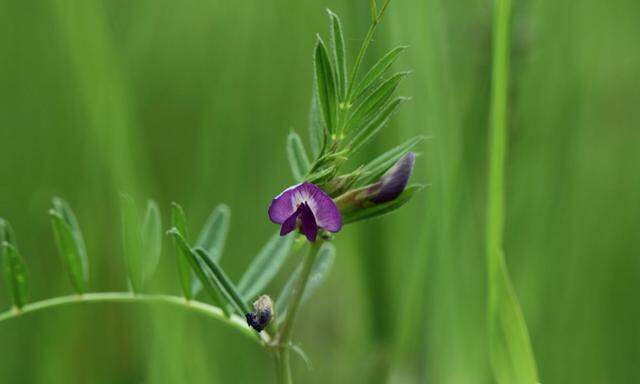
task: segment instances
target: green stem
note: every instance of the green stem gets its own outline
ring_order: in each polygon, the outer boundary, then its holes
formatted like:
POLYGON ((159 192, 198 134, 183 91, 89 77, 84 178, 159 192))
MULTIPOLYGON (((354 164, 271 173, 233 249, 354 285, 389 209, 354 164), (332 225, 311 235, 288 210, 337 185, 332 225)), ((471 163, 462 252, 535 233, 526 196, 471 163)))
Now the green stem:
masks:
POLYGON ((106 292, 104 293, 89 293, 81 295, 72 295, 52 298, 27 304, 19 310, 15 308, 0 314, 0 322, 8 320, 31 313, 53 308, 75 304, 90 303, 150 303, 167 304, 193 311, 200 313, 217 320, 232 327, 262 346, 266 346, 270 341, 270 337, 264 331, 259 335, 251 328, 247 325, 245 320, 238 316, 234 315, 227 317, 221 308, 197 301, 188 301, 182 297, 169 295, 155 294, 134 294, 130 292, 106 292))
MULTIPOLYGON (((506 129, 507 119, 507 101, 509 58, 509 26, 510 0, 496 0, 494 16, 494 28, 491 100, 489 128, 490 132, 487 213, 486 246, 489 281, 494 281, 503 258, 502 249, 504 225, 504 168, 506 153, 507 133, 506 129)), ((495 296, 490 288, 489 294, 490 300, 495 296)))
POLYGON ((292 332, 296 317, 309 279, 311 274, 312 267, 316 259, 322 240, 318 239, 315 243, 312 244, 305 258, 302 262, 302 269, 296 285, 293 289, 291 303, 287 311, 283 324, 277 337, 276 363, 277 367, 279 384, 292 384, 290 364, 290 355, 289 350, 292 332))
POLYGON ((488 326, 490 357, 496 383, 539 383, 536 365, 524 317, 510 280, 503 250, 505 218, 505 170, 507 143, 507 128, 511 9, 511 0, 496 0, 494 5, 492 74, 490 116, 489 125, 489 165, 487 207, 486 248, 488 292, 488 326))

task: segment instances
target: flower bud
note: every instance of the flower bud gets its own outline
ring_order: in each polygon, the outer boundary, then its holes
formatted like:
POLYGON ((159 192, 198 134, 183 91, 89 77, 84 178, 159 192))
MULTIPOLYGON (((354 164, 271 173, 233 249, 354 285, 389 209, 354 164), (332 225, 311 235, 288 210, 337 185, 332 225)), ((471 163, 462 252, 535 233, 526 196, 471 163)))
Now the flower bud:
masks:
POLYGON ((273 316, 273 302, 271 298, 267 295, 261 295, 253 304, 254 312, 247 313, 245 316, 247 321, 247 324, 253 328, 258 332, 260 332, 267 327, 273 316))
POLYGON ((379 181, 371 186, 368 191, 371 195, 370 200, 375 203, 379 204, 393 200, 399 196, 404 190, 412 173, 416 156, 414 152, 409 152, 400 159, 388 170, 380 177, 379 181))
POLYGON ((342 216, 344 223, 350 223, 372 217, 378 216, 397 208, 406 202, 406 200, 401 201, 397 206, 388 206, 397 200, 405 191, 414 166, 416 154, 412 152, 409 152, 401 158, 392 166, 374 183, 363 187, 345 192, 334 200, 342 216))

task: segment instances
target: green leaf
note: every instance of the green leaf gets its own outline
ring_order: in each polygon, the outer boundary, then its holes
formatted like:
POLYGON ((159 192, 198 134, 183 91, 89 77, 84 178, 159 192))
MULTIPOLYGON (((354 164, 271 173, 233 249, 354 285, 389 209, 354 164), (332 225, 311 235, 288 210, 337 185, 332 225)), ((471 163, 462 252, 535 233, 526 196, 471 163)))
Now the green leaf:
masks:
MULTIPOLYGON (((16 239, 15 234, 12 227, 9 222, 1 218, 0 219, 0 245, 4 242, 7 242, 17 248, 17 243, 16 239)), ((2 247, 0 246, 0 258, 2 254, 2 247)))
POLYGON ((417 136, 394 148, 384 153, 363 167, 363 176, 354 184, 355 187, 366 185, 377 180, 392 166, 403 156, 411 150, 416 145, 420 142, 425 139, 425 136, 417 136))
POLYGON ((348 87, 347 80, 347 70, 345 44, 341 23, 338 16, 330 10, 327 10, 330 20, 330 28, 332 40, 333 56, 335 61, 336 77, 336 82, 338 86, 338 94, 340 95, 339 99, 343 101, 346 97, 346 92, 348 87))
POLYGON ((292 173, 296 181, 301 182, 307 174, 310 168, 310 163, 301 139, 298 133, 292 132, 288 135, 287 142, 287 154, 292 173))
POLYGON ((238 288, 244 298, 249 300, 262 293, 264 289, 272 280, 276 275, 286 260, 293 244, 294 236, 280 236, 279 232, 276 232, 257 254, 240 280, 238 288))
POLYGON ((381 111, 391 98, 399 83, 409 72, 402 72, 394 75, 381 83, 356 106, 354 111, 348 121, 347 120, 345 132, 356 131, 365 126, 381 111))
POLYGON ((247 313, 251 312, 250 308, 244 300, 238 290, 218 263, 210 257, 204 249, 198 247, 195 251, 199 259, 200 263, 207 271, 207 272, 215 277, 213 280, 226 299, 234 308, 240 316, 244 316, 247 313))
POLYGON ((400 46, 393 49, 384 56, 367 72, 363 78, 354 89, 352 93, 353 97, 349 100, 357 100, 370 90, 370 88, 378 82, 386 71, 395 61, 398 57, 407 47, 405 46, 400 46))
MULTIPOLYGON (((173 239, 176 248, 177 256, 177 263, 180 282, 184 297, 190 301, 193 297, 192 287, 193 283, 193 273, 187 259, 188 255, 184 254, 183 249, 177 245, 177 240, 173 239)), ((172 205, 172 226, 178 230, 186 240, 188 240, 188 236, 186 220, 186 216, 182 207, 178 204, 174 202, 172 205)))
POLYGON ((143 264, 143 251, 138 212, 134 201, 129 195, 121 194, 122 225, 123 229, 123 241, 125 260, 127 267, 131 288, 135 294, 141 292, 144 279, 143 264))
POLYGON ((173 237, 176 245, 180 248, 182 256, 185 256, 194 273, 201 283, 201 285, 216 305, 220 306, 228 317, 232 314, 224 303, 225 301, 218 287, 219 284, 215 281, 215 277, 207 272, 205 264, 201 262, 199 257, 195 251, 191 248, 182 235, 175 227, 166 232, 173 237))
POLYGON ((374 205, 349 212, 345 212, 342 214, 343 224, 348 224, 363 220, 369 219, 383 215, 393 211, 399 208, 408 202, 414 194, 425 187, 421 185, 411 185, 404 190, 396 199, 385 203, 374 205))
POLYGON ((17 249, 17 243, 14 231, 10 224, 4 219, 0 218, 0 261, 2 264, 2 268, 6 287, 11 296, 12 301, 15 307, 21 308, 27 303, 29 289, 28 282, 28 278, 24 261, 17 249))
MULTIPOLYGON (((311 274, 302 297, 302 303, 306 302, 315 292, 319 288, 326 278, 330 270, 334 260, 336 251, 333 244, 324 242, 321 246, 311 270, 311 274)), ((295 271, 287 282, 275 303, 277 319, 278 322, 284 320, 293 289, 299 277, 301 268, 299 266, 295 271)))
POLYGON ((329 134, 335 133, 336 129, 336 118, 337 96, 334 72, 324 43, 318 35, 314 57, 314 65, 316 84, 318 92, 318 99, 321 109, 324 121, 329 134))
POLYGON ((367 143, 383 128, 387 125, 399 108, 408 98, 403 97, 399 97, 389 103, 372 119, 370 123, 358 131, 348 145, 351 149, 351 154, 356 152, 367 143))
POLYGON ((317 158, 321 156, 324 150, 327 130, 325 126, 321 107, 319 103, 319 99, 317 86, 314 74, 314 81, 312 87, 312 95, 309 116, 309 136, 313 157, 317 158))
POLYGON ((221 259, 224 248, 229 226, 230 216, 230 210, 228 206, 224 204, 219 204, 213 211, 208 218, 200 233, 194 247, 203 248, 215 261, 219 261, 221 259))
POLYGON ((77 293, 84 293, 87 289, 89 274, 89 268, 85 245, 76 217, 68 204, 63 200, 59 198, 53 198, 53 208, 49 212, 51 219, 57 246, 73 287, 77 293))
POLYGON ((152 200, 148 200, 144 219, 141 230, 142 243, 143 247, 143 261, 142 265, 143 271, 143 278, 145 282, 153 275, 160 259, 162 246, 162 228, 160 212, 157 204, 152 200))
POLYGON ((2 249, 2 264, 6 287, 8 292, 10 292, 14 306, 20 309, 28 302, 29 290, 29 286, 25 262, 15 246, 7 241, 3 241, 0 245, 2 249))

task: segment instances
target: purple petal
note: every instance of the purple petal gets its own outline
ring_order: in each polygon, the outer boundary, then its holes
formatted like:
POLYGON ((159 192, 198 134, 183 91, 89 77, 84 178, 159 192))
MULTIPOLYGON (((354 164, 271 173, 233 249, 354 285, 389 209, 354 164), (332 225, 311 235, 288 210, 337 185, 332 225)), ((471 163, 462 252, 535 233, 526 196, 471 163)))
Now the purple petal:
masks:
POLYGON ((297 188, 300 188, 301 184, 299 184, 288 188, 273 199, 268 212, 269 217, 272 222, 279 224, 284 223, 290 216, 296 212, 298 204, 294 204, 293 197, 297 188))
POLYGON ((306 235, 307 239, 313 243, 316 239, 318 230, 318 226, 315 218, 313 213, 307 203, 301 204, 299 209, 301 221, 300 232, 306 235))
POLYGON ((300 213, 300 209, 299 209, 295 212, 288 218, 282 223, 280 234, 282 236, 284 236, 291 232, 295 229, 296 225, 297 219, 300 213))
POLYGON ((404 191, 412 172, 415 161, 415 153, 409 152, 392 166, 386 173, 382 175, 379 181, 376 185, 377 193, 371 200, 376 203, 382 203, 394 200, 404 191))
POLYGON ((339 210, 330 196, 325 193, 318 187, 311 183, 305 182, 300 187, 302 190, 301 195, 305 196, 310 209, 312 211, 318 226, 330 232, 338 232, 342 226, 342 219, 339 210))

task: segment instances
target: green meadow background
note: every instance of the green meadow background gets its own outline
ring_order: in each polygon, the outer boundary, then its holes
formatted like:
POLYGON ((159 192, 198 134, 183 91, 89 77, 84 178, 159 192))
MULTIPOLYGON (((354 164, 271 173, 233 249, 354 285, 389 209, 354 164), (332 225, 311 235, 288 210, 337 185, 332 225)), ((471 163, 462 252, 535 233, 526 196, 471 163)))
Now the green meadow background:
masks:
MULTIPOLYGON (((0 0, 0 215, 12 223, 29 268, 33 300, 72 292, 56 250, 47 213, 52 195, 68 199, 81 224, 91 260, 91 291, 126 290, 118 199, 120 191, 159 202, 166 228, 171 201, 183 204, 195 233, 216 203, 225 202, 232 208, 232 223, 222 264, 235 280, 275 229, 265 214, 271 198, 292 182, 285 154, 285 135, 293 128, 306 135, 315 32, 328 36, 326 6, 341 15, 351 61, 369 25, 368 1, 70 0, 0 0)), ((515 1, 513 14, 507 181, 506 260, 527 322, 542 383, 639 383, 640 379, 640 4, 637 0, 515 1)), ((368 157, 420 133, 432 137, 420 145, 414 180, 431 185, 400 211, 386 218, 345 228, 336 241, 338 252, 331 276, 300 315, 295 338, 313 361, 311 372, 294 356, 294 374, 300 383, 493 383, 488 355, 484 246, 492 1, 394 0, 375 38, 368 63, 399 43, 411 46, 394 68, 413 71, 400 90, 413 98, 364 156, 368 157)), ((240 334, 202 316, 157 305, 89 304, 55 309, 0 323, 0 383, 229 383, 274 382, 271 358, 240 334)), ((167 240, 152 291, 179 294, 174 252, 167 240)), ((3 285, 0 304, 5 311, 10 305, 3 285)), ((283 276, 268 291, 278 293, 283 276)))

